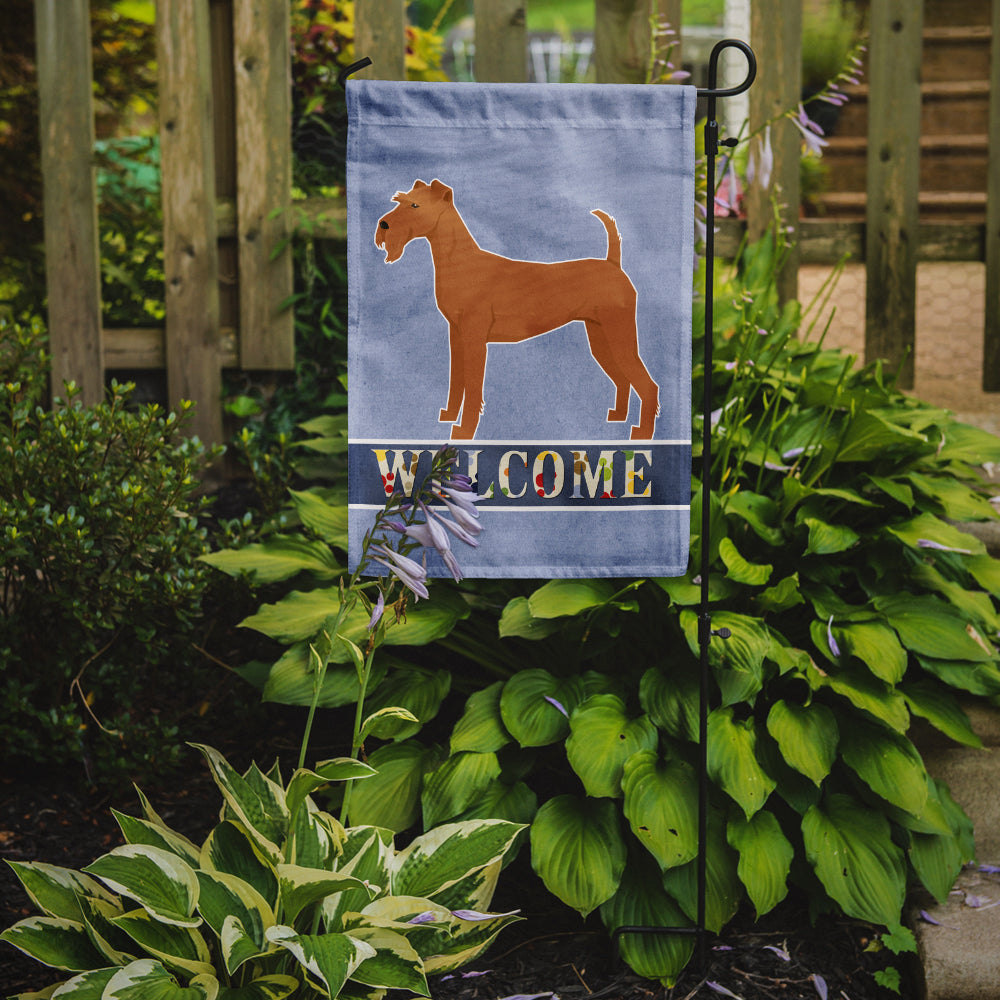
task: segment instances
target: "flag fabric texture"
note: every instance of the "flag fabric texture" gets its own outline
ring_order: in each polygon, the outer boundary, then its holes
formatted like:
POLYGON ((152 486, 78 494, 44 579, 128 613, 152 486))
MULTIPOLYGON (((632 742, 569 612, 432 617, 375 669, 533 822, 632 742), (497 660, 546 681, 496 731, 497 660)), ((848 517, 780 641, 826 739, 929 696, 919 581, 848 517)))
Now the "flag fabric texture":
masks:
MULTIPOLYGON (((439 446, 451 443, 459 453, 458 470, 472 477, 482 529, 476 549, 461 547, 461 569, 469 577, 683 576, 687 569, 691 458, 691 318, 694 224, 694 88, 675 86, 414 83, 348 80, 349 524, 351 566, 357 565, 365 533, 389 494, 418 486, 439 446)), ((436 552, 428 552, 428 575, 448 574, 436 552)))

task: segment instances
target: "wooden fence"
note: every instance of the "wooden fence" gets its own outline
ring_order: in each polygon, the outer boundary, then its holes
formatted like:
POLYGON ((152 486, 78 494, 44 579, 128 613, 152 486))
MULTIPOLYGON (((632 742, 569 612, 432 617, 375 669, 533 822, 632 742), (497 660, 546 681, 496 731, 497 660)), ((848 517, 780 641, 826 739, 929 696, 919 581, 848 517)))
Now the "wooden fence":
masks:
MULTIPOLYGON (((293 316, 280 306, 292 291, 291 254, 276 251, 291 236, 291 189, 289 0, 157 0, 157 17, 166 286, 165 329, 105 330, 101 326, 87 0, 36 0, 50 327, 54 386, 73 378, 87 402, 101 398, 107 369, 166 369, 169 401, 189 398, 198 402, 196 433, 206 441, 222 441, 221 369, 279 371, 293 366, 293 316)), ((798 240, 781 279, 783 295, 794 296, 799 263, 836 262, 847 252, 867 268, 866 355, 897 363, 911 351, 902 379, 912 385, 917 261, 986 261, 984 389, 1000 390, 1000 156, 1000 0, 993 1, 987 223, 920 223, 918 212, 919 121, 921 94, 919 71, 923 0, 870 0, 867 214, 864 222, 786 218, 798 240)), ((751 128, 799 102, 802 0, 753 0, 751 32, 760 70, 750 94, 751 128)), ((676 26, 681 22, 681 0, 595 0, 594 60, 598 82, 640 82, 644 80, 650 6, 676 26)), ((482 81, 522 81, 526 73, 525 0, 475 0, 476 77, 482 81)), ((786 206, 799 204, 799 137, 793 127, 774 130, 775 170, 768 190, 749 191, 746 222, 725 219, 716 246, 720 256, 733 253, 746 227, 757 236, 772 218, 771 199, 777 191, 786 206)), ((404 77, 405 0, 357 0, 356 51, 373 59, 368 75, 394 80, 404 77)), ((298 206, 315 237, 343 238, 344 203, 314 200, 298 206)))

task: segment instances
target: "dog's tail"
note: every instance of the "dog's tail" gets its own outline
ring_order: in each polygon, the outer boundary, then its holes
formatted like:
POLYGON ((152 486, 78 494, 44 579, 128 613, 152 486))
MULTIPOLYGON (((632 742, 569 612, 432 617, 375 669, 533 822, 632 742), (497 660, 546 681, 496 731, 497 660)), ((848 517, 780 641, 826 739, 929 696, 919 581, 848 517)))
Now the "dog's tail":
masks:
POLYGON ((621 268, 621 248, 622 240, 614 218, 601 210, 595 208, 591 214, 595 215, 604 225, 607 231, 608 241, 607 260, 621 268))

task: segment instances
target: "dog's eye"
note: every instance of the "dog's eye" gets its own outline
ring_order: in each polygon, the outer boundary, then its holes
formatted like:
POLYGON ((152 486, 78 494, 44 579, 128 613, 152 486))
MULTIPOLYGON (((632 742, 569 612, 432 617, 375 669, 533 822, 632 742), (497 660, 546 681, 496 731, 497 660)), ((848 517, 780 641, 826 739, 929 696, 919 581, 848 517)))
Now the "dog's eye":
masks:
POLYGON ((419 206, 417 203, 412 203, 411 202, 410 207, 415 209, 420 207, 419 206))

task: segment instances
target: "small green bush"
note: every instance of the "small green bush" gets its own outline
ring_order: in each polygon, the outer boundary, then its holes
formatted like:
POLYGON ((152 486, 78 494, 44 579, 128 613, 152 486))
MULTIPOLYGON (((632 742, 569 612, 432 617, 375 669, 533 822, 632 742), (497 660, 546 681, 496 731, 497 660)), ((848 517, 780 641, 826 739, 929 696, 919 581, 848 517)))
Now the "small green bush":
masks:
POLYGON ((197 622, 207 574, 196 558, 207 550, 206 533, 197 520, 204 503, 193 499, 207 455, 204 445, 184 433, 188 405, 169 415, 156 406, 129 408, 131 386, 113 384, 105 402, 84 407, 73 384, 51 409, 43 408, 47 360, 41 348, 41 324, 0 324, 0 608, 0 744, 8 761, 16 758, 56 764, 82 759, 93 776, 126 767, 140 757, 153 766, 175 751, 176 733, 158 709, 158 686, 185 667, 189 636, 197 622))

